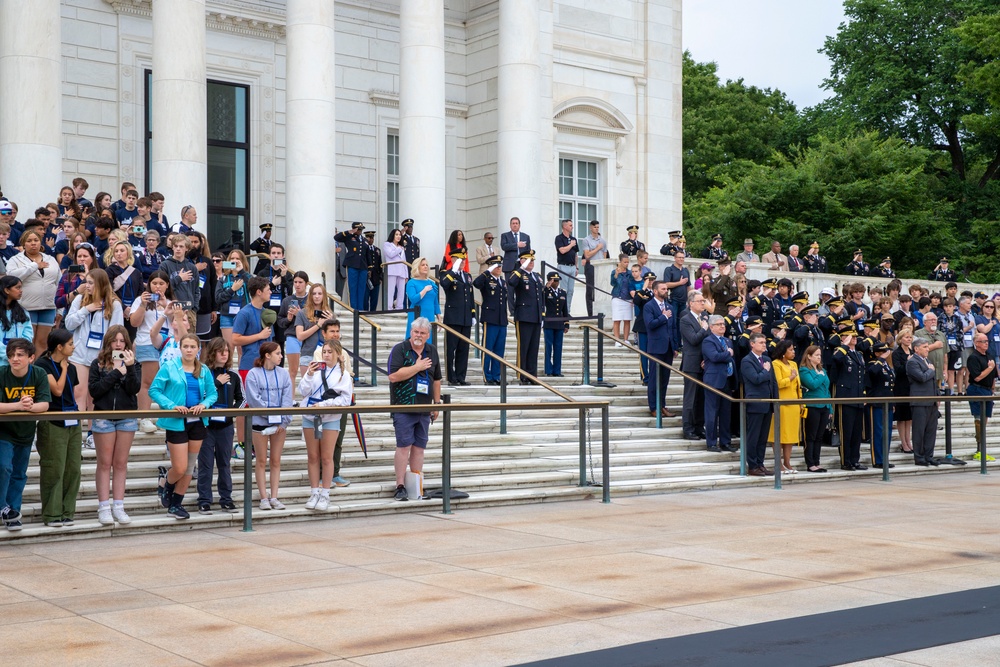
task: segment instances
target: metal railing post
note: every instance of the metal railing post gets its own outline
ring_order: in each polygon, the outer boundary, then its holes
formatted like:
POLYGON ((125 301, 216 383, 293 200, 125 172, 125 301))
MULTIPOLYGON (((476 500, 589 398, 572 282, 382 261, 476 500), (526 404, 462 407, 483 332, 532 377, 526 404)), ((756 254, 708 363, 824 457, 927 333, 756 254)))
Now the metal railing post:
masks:
POLYGON ((987 469, 986 434, 986 420, 987 402, 983 399, 980 403, 979 430, 979 436, 977 445, 980 455, 980 471, 982 475, 988 474, 987 469))
POLYGON ((951 401, 945 401, 945 434, 946 456, 947 460, 952 458, 953 437, 952 430, 952 406, 951 401))
POLYGON ((244 506, 243 515, 244 521, 243 532, 253 532, 252 518, 253 500, 253 472, 254 464, 253 441, 252 416, 247 415, 244 419, 244 432, 245 436, 243 466, 244 464, 244 506))
POLYGON ((739 440, 740 444, 739 456, 740 470, 740 476, 744 478, 747 474, 746 465, 746 434, 747 430, 746 420, 747 416, 745 403, 741 402, 739 405, 740 415, 740 436, 739 440))
POLYGON ((883 463, 882 468, 882 477, 883 481, 890 481, 889 466, 889 443, 890 439, 889 428, 889 403, 884 403, 882 407, 882 443, 873 443, 873 445, 881 447, 883 463))
MULTIPOLYGON (((443 514, 451 514, 451 410, 446 409, 443 411, 442 438, 442 466, 443 514)), ((442 396, 443 405, 448 406, 451 402, 451 394, 446 394, 442 396)))
POLYGON ((582 370, 583 375, 581 384, 586 385, 590 385, 590 327, 583 327, 584 337, 583 363, 582 370))
POLYGON ((578 424, 579 432, 579 463, 580 479, 579 486, 583 487, 587 485, 586 457, 586 409, 582 408, 579 411, 579 420, 578 424))
POLYGON ((371 326, 371 387, 377 387, 377 329, 371 326))
MULTIPOLYGON (((665 369, 658 363, 654 362, 656 372, 655 381, 656 385, 655 390, 656 401, 655 405, 656 419, 656 425, 657 429, 662 429, 663 425, 662 421, 663 415, 663 398, 662 394, 663 390, 663 386, 660 380, 661 375, 665 369)), ((649 379, 654 380, 654 378, 649 379)))
POLYGON ((354 307, 353 314, 353 322, 354 326, 353 339, 353 374, 356 379, 359 373, 359 347, 360 343, 359 339, 360 319, 360 310, 354 307))
MULTIPOLYGON (((507 402, 507 368, 505 364, 500 364, 501 375, 500 392, 500 402, 505 405, 507 402)), ((500 414, 500 434, 507 434, 507 412, 506 408, 502 408, 500 414)))
POLYGON ((602 501, 605 505, 610 503, 610 472, 609 449, 609 406, 605 404, 602 408, 602 487, 603 485, 602 501))
POLYGON ((776 402, 772 403, 773 413, 774 454, 774 487, 776 491, 782 489, 782 447, 780 439, 780 404, 776 402))
MULTIPOLYGON (((599 334, 598 333, 597 349, 597 384, 599 385, 604 382, 604 370, 603 366, 604 348, 604 336, 599 334)), ((602 332, 604 327, 603 322, 603 314, 598 314, 598 327, 602 332)))

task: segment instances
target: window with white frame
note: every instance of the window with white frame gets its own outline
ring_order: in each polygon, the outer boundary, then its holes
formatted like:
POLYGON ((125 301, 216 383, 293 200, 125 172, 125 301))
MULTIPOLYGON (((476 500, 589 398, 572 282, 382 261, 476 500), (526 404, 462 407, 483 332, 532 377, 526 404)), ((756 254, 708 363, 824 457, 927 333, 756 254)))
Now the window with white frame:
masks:
POLYGON ((395 129, 387 131, 386 152, 386 231, 385 240, 390 237, 392 230, 399 228, 400 217, 399 176, 399 135, 395 129))
POLYGON ((569 157, 559 157, 559 219, 573 219, 576 237, 582 238, 589 234, 589 221, 600 219, 601 197, 601 189, 599 181, 599 162, 569 157))

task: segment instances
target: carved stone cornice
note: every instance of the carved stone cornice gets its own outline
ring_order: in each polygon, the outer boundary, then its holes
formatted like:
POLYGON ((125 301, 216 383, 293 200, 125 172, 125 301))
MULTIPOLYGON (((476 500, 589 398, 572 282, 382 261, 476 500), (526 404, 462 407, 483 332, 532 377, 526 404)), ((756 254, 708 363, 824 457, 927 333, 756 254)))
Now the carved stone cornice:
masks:
MULTIPOLYGON (((369 94, 370 101, 377 106, 389 108, 399 108, 399 94, 387 91, 371 90, 369 94)), ((450 117, 467 118, 469 105, 452 101, 446 101, 445 105, 446 116, 450 117)))
MULTIPOLYGON (((206 28, 240 35, 274 39, 284 38, 286 31, 286 14, 245 2, 234 0, 213 0, 206 4, 206 28)), ((119 13, 147 17, 152 17, 152 7, 151 0, 104 0, 119 13)))

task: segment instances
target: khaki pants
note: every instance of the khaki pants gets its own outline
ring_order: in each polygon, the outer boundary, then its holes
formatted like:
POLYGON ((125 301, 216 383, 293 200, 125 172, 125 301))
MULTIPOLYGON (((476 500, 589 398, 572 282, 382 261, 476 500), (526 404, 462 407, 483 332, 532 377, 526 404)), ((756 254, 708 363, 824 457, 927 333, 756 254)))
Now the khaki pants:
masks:
POLYGON ((80 425, 66 428, 58 426, 51 422, 39 422, 38 429, 37 449, 40 460, 40 490, 42 505, 42 517, 44 521, 56 521, 62 518, 74 518, 81 477, 81 460, 82 434, 80 425))

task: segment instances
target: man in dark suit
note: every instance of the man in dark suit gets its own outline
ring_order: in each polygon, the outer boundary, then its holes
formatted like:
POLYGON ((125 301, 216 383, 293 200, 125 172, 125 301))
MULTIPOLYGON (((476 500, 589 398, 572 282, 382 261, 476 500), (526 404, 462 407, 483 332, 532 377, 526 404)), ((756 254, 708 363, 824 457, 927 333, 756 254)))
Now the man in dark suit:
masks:
MULTIPOLYGON (((705 316, 705 297, 699 292, 695 292, 690 295, 687 309, 678 318, 681 339, 684 351, 680 370, 698 380, 702 380, 702 342, 709 334, 707 320, 705 316)), ((704 421, 704 390, 694 382, 685 379, 683 390, 682 425, 685 439, 696 440, 706 437, 704 421)))
MULTIPOLYGON (((535 259, 533 252, 529 251, 521 255, 521 265, 512 271, 508 283, 514 297, 514 316, 517 339, 519 368, 537 378, 537 358, 544 313, 544 286, 540 276, 533 271, 535 259)), ((534 381, 522 376, 520 380, 521 384, 533 384, 534 381)))
MULTIPOLYGON (((921 466, 938 466, 939 462, 934 455, 938 417, 937 402, 910 403, 912 418, 912 439, 915 464, 921 466)), ((928 362, 929 342, 924 338, 916 338, 913 342, 913 354, 906 364, 906 371, 910 384, 910 396, 937 396, 934 365, 928 362)))
MULTIPOLYGON (((672 310, 666 301, 668 290, 665 282, 659 281, 653 285, 654 297, 645 304, 642 314, 647 331, 647 351, 650 356, 671 365, 674 355, 672 330, 676 326, 672 310)), ((652 361, 649 365, 649 379, 647 385, 647 400, 651 415, 655 416, 659 413, 667 417, 675 416, 664 406, 670 374, 670 369, 652 361), (656 398, 658 385, 660 389, 661 403, 657 404, 656 398)))
MULTIPOLYGON (((508 321, 507 315, 509 299, 507 285, 502 272, 502 258, 497 254, 486 260, 486 269, 473 282, 474 287, 480 291, 482 304, 481 313, 483 346, 501 358, 504 358, 508 321)), ((489 385, 501 385, 501 363, 488 355, 483 355, 482 363, 485 383, 489 385)))
POLYGON ((503 263, 503 270, 505 275, 509 277, 511 272, 517 268, 519 259, 525 254, 531 251, 530 239, 529 235, 520 232, 521 221, 516 217, 510 218, 510 231, 502 233, 501 238, 501 248, 504 252, 503 263))
MULTIPOLYGON (((744 388, 744 396, 749 399, 776 399, 778 395, 777 384, 769 357, 765 353, 767 341, 763 334, 757 333, 750 336, 750 353, 742 360, 740 373, 744 388)), ((771 420, 772 404, 762 400, 748 403, 747 408, 745 443, 746 458, 748 474, 754 476, 764 476, 773 474, 764 464, 768 436, 771 420)))
MULTIPOLYGON (((701 353, 704 360, 704 382, 710 386, 728 394, 728 381, 735 373, 733 343, 724 336, 726 325, 725 319, 717 314, 709 318, 710 334, 703 339, 701 346, 701 353)), ((706 427, 707 450, 715 452, 724 451, 732 451, 730 427, 731 417, 731 402, 710 391, 706 391, 704 401, 704 415, 706 427)))
POLYGON ((413 235, 414 222, 412 218, 408 218, 401 223, 402 235, 402 244, 404 248, 404 256, 406 261, 411 263, 420 256, 420 239, 413 235))
MULTIPOLYGON (((455 249, 450 252, 452 260, 452 268, 444 273, 439 283, 445 294, 445 308, 442 322, 467 338, 471 336, 472 323, 476 315, 476 307, 473 292, 473 282, 470 274, 465 269, 467 255, 464 249, 455 249)), ((447 377, 449 386, 467 386, 466 377, 470 344, 465 340, 448 332, 446 338, 447 377)))
MULTIPOLYGON (((856 347, 858 338, 853 328, 846 328, 840 332, 840 346, 833 351, 830 372, 834 395, 838 398, 863 398, 866 380, 866 370, 864 356, 856 347)), ((839 404, 837 421, 840 440, 841 470, 866 471, 868 467, 860 463, 860 446, 864 423, 863 402, 839 404)))

